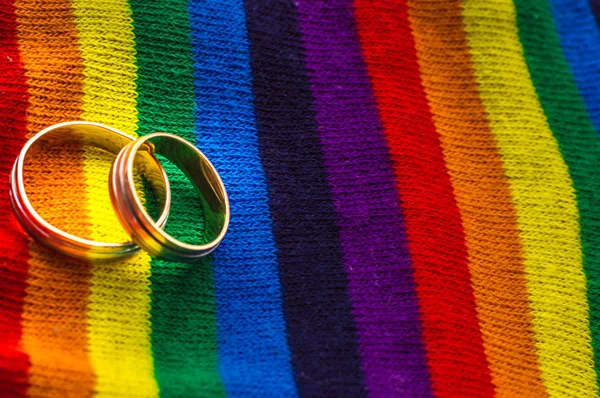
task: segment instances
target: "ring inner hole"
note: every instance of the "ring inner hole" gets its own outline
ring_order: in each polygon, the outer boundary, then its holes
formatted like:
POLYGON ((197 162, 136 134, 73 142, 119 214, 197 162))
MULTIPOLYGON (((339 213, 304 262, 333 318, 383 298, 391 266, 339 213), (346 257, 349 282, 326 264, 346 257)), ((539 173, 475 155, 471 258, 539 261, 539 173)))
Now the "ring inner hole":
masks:
MULTIPOLYGON (((167 234, 182 242, 194 245, 205 244, 215 239, 222 230, 225 222, 224 193, 220 190, 216 175, 211 167, 199 157, 196 151, 178 140, 162 137, 156 137, 150 140, 155 148, 155 154, 161 162, 170 180, 172 196, 171 212, 165 230, 167 234)), ((136 157, 140 155, 139 151, 136 157)))
MULTIPOLYGON (((204 243, 205 237, 205 218, 204 211, 194 187, 184 174, 175 164, 165 157, 155 153, 155 155, 161 163, 169 179, 171 191, 171 205, 169 217, 164 230, 168 234, 179 241, 190 244, 195 244, 204 243)), ((147 195, 145 207, 149 215, 155 220, 159 212, 158 203, 155 195, 147 195)), ((138 162, 140 156, 138 152, 135 162, 138 162)), ((140 175, 135 172, 134 177, 140 175)))
POLYGON ((23 177, 26 194, 32 206, 40 216, 49 223, 57 228, 73 235, 88 239, 92 239, 92 224, 87 216, 87 210, 82 201, 86 194, 87 183, 83 170, 85 158, 85 149, 82 144, 74 143, 68 143, 53 145, 41 143, 36 143, 31 148, 24 160, 24 173, 23 177))
MULTIPOLYGON (((68 126, 46 134, 32 145, 24 160, 24 183, 27 196, 32 206, 41 218, 58 229, 84 239, 111 242, 124 242, 131 240, 121 226, 113 210, 108 191, 108 175, 116 154, 112 150, 116 152, 129 141, 115 136, 114 133, 95 127, 68 126), (90 133, 95 134, 94 140, 102 139, 105 147, 112 147, 111 152, 97 147, 93 141, 87 138, 90 133)), ((151 179, 146 178, 144 173, 136 172, 135 180, 137 193, 143 204, 150 195, 157 211, 153 219, 157 219, 162 208, 159 199, 163 190, 151 179)), ((136 161, 134 166, 137 171, 139 165, 136 161)))

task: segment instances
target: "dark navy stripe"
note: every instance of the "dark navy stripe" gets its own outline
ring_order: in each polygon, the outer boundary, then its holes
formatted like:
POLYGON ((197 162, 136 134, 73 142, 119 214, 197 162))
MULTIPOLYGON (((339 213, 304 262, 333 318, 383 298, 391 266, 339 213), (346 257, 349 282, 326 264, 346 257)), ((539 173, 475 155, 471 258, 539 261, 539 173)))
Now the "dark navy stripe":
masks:
MULTIPOLYGON (((415 196, 403 195, 403 209, 397 185, 407 183, 395 177, 390 148, 394 154, 411 146, 410 140, 400 135, 392 124, 388 124, 384 133, 354 19, 352 0, 330 0, 326 2, 298 2, 298 20, 305 50, 306 62, 316 113, 316 119, 323 150, 324 163, 337 215, 344 260, 358 333, 365 383, 370 394, 377 397, 400 396, 422 397, 431 395, 430 383, 423 341, 418 300, 412 271, 420 253, 409 252, 408 233, 412 232, 412 245, 417 241, 416 235, 425 231, 436 231, 435 222, 431 226, 421 215, 418 232, 409 230, 410 205, 416 206, 415 196)), ((429 161, 429 169, 418 170, 436 177, 436 185, 446 187, 450 185, 441 156, 441 150, 433 140, 415 150, 429 161)), ((384 99, 393 101, 395 105, 402 104, 402 95, 394 96, 393 83, 389 82, 390 91, 384 99)), ((409 155, 394 165, 398 168, 416 168, 409 155)), ((413 89, 410 112, 419 109, 419 93, 413 89)), ((420 134, 424 141, 427 134, 436 135, 435 131, 425 127, 412 135, 420 134)), ((445 206, 455 198, 440 194, 442 200, 434 203, 445 206)), ((466 251, 452 241, 453 255, 458 256, 466 251)), ((382 60, 386 66, 399 67, 391 56, 382 60)), ((382 46, 392 54, 395 49, 385 46, 399 37, 391 36, 382 46)), ((467 271, 466 261, 460 268, 451 262, 452 271, 467 271)), ((403 62, 401 76, 408 76, 411 70, 403 62)), ((423 242, 432 243, 443 234, 426 237, 423 242)), ((443 213, 448 218, 457 212, 455 206, 443 213)), ((444 314, 454 320, 466 318, 452 318, 452 310, 444 314)), ((412 89, 410 80, 400 83, 412 89)), ((467 297, 467 305, 473 304, 472 295, 467 297)), ((457 272, 467 282, 468 274, 457 272)), ((421 126, 431 126, 421 119, 421 126)), ((405 62, 410 66, 410 58, 406 56, 405 62)), ((454 234, 459 242, 462 236, 454 234)), ((399 23, 401 19, 397 18, 392 22, 399 23)), ((409 46, 407 39, 401 43, 409 46)), ((460 306, 461 314, 466 307, 460 306)))
POLYGON ((194 0, 189 3, 195 61, 196 121, 198 146, 215 165, 227 189, 231 208, 231 220, 228 232, 223 242, 213 254, 214 277, 217 311, 220 374, 229 396, 258 397, 293 397, 297 395, 287 340, 275 243, 269 211, 266 179, 260 158, 252 92, 250 58, 244 7, 238 0, 194 0))
POLYGON ((589 0, 590 5, 595 17, 596 21, 599 27, 600 25, 600 0, 589 0))
POLYGON ((364 384, 358 351, 357 336, 348 289, 348 283, 343 266, 336 215, 331 199, 321 149, 298 26, 295 6, 292 1, 274 0, 245 0, 254 82, 255 108, 258 125, 260 150, 269 188, 269 201, 278 253, 289 341, 296 378, 301 396, 338 396, 359 397, 365 395, 364 384))

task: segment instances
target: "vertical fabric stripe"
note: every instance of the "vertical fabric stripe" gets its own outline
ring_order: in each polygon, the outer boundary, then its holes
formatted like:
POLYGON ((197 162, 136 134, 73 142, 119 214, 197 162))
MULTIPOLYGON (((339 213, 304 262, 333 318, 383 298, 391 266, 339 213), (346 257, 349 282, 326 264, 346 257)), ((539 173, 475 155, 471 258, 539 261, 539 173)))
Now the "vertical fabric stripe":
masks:
POLYGON ((22 315, 28 271, 28 239, 18 226, 9 200, 8 183, 10 173, 14 160, 25 142, 27 101, 28 97, 24 67, 19 52, 17 38, 17 27, 13 0, 0 0, 0 115, 0 145, 2 152, 0 159, 0 304, 0 369, 0 391, 17 397, 26 395, 28 380, 29 358, 20 343, 22 332, 22 315))
MULTIPOLYGON (((580 340, 580 346, 574 346, 562 365, 557 370, 565 380, 563 365, 572 370, 574 376, 584 374, 589 375, 570 382, 564 391, 579 391, 593 395, 598 394, 597 377, 589 361, 592 356, 590 344, 592 344, 597 358, 600 353, 600 293, 598 289, 600 281, 600 259, 598 255, 600 244, 600 220, 597 213, 600 194, 600 142, 568 64, 561 50, 560 40, 555 27, 551 9, 546 0, 520 1, 516 0, 517 21, 526 61, 540 101, 565 162, 568 167, 575 190, 580 219, 580 236, 583 255, 583 268, 587 277, 588 295, 586 301, 584 284, 586 279, 578 267, 577 279, 572 281, 562 280, 561 285, 570 284, 577 294, 572 297, 577 305, 570 307, 572 316, 580 322, 580 330, 568 334, 580 340), (581 312, 589 309, 590 313, 581 312)), ((596 359, 596 372, 600 371, 599 363, 596 359)))
POLYGON ((463 18, 482 100, 499 147, 517 211, 517 218, 524 248, 525 266, 534 321, 534 331, 543 380, 551 396, 595 396, 597 392, 595 372, 591 366, 593 362, 586 296, 586 281, 583 271, 579 216, 573 183, 540 104, 527 67, 517 30, 515 5, 509 0, 491 0, 484 3, 474 0, 466 0, 463 5, 463 18), (569 329, 564 330, 556 326, 568 319, 569 329))
POLYGON ((588 0, 591 8, 594 14, 596 21, 597 25, 599 25, 600 27, 600 0, 588 0))
MULTIPOLYGON (((22 343, 31 360, 28 395, 41 396, 49 393, 64 396, 93 389, 95 382, 88 356, 87 321, 87 307, 90 274, 88 265, 63 257, 32 242, 30 246, 28 285, 23 316, 23 332, 22 343)), ((80 119, 82 100, 82 64, 70 1, 54 0, 41 3, 34 0, 17 0, 15 4, 21 55, 26 69, 29 97, 27 113, 28 137, 53 123, 80 119)), ((63 150, 41 152, 31 159, 26 171, 28 178, 26 185, 31 202, 51 224, 80 236, 89 236, 86 217, 81 201, 85 191, 85 182, 82 172, 82 152, 78 150, 63 150)))
POLYGON ((266 181, 258 151, 258 144, 253 105, 249 48, 243 2, 239 0, 213 0, 209 1, 191 1, 189 5, 195 61, 196 121, 198 146, 214 164, 227 188, 231 209, 231 222, 225 239, 213 256, 213 261, 217 310, 220 373, 229 396, 290 397, 297 395, 288 348, 276 251, 268 205, 266 181))
POLYGON ((434 126, 421 81, 414 40, 411 33, 406 4, 401 3, 355 1, 358 26, 365 56, 380 111, 385 133, 394 163, 397 187, 400 193, 406 222, 407 235, 423 320, 423 335, 434 392, 439 396, 490 396, 494 393, 477 318, 467 259, 465 237, 451 182, 445 164, 439 137, 434 126))
POLYGON ((587 1, 571 0, 551 0, 551 5, 564 56, 568 62, 579 91, 583 97, 584 103, 596 131, 600 134, 600 85, 598 81, 600 77, 600 71, 598 67, 600 63, 600 32, 589 4, 587 1))
POLYGON ((400 204, 395 185, 393 169, 358 42, 350 2, 345 0, 318 3, 298 2, 298 18, 306 53, 306 62, 312 90, 315 100, 314 104, 325 164, 339 223, 341 240, 359 338, 359 345, 367 390, 375 396, 389 396, 398 395, 421 396, 429 394, 430 387, 420 330, 419 315, 400 204))
POLYGON ((357 337, 344 267, 335 210, 331 199, 312 102, 300 34, 297 24, 297 10, 292 2, 285 0, 256 1, 245 0, 252 62, 253 86, 260 152, 268 184, 268 197, 278 258, 288 336, 296 382, 301 396, 364 396, 365 390, 358 349, 357 337))
POLYGON ((496 394, 502 397, 515 397, 527 392, 530 397, 543 397, 547 395, 541 379, 532 326, 532 315, 529 307, 522 246, 517 225, 516 212, 498 148, 480 98, 462 24, 461 0, 447 1, 409 0, 409 14, 418 53, 421 76, 436 128, 439 134, 445 158, 463 223, 478 314, 485 349, 496 394))
MULTIPOLYGON (((152 301, 151 306, 152 334, 151 340, 154 359, 155 375, 162 397, 201 396, 220 396, 225 393, 218 371, 215 308, 212 263, 208 258, 194 264, 172 263, 154 259, 151 264, 152 301)), ((187 2, 183 0, 158 1, 132 0, 130 4, 133 12, 138 72, 138 104, 139 134, 146 134, 156 131, 163 131, 175 134, 196 143, 195 118, 194 63, 191 42, 191 30, 187 2)), ((165 230, 176 238, 191 242, 198 242, 201 232, 198 222, 202 215, 196 192, 185 176, 170 163, 165 163, 173 194, 171 214, 165 230)))
MULTIPOLYGON (((149 317, 150 295, 150 258, 148 254, 143 253, 124 261, 94 264, 92 268, 91 291, 89 302, 90 354, 97 378, 97 396, 111 396, 135 392, 141 396, 148 397, 157 396, 158 388, 155 380, 150 340, 151 326, 149 317)), ((84 120, 99 122, 115 127, 129 134, 134 134, 137 122, 135 79, 136 75, 134 41, 131 13, 126 0, 73 0, 73 8, 78 30, 84 69, 82 116, 84 120)), ((90 148, 85 151, 86 202, 92 230, 92 238, 97 241, 122 242, 130 239, 120 225, 114 213, 107 190, 108 174, 114 157, 94 148, 90 148)))

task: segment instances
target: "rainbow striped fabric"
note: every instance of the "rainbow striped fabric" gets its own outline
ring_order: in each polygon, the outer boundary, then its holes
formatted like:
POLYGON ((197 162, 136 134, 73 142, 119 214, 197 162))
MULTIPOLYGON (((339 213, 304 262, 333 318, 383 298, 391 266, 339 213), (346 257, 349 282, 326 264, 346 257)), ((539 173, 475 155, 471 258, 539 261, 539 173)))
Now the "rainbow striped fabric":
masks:
MULTIPOLYGON (((60 397, 99 396, 144 397, 428 397, 597 397, 600 378, 600 35, 594 12, 600 13, 600 1, 567 0, 0 0, 0 397, 60 397), (57 255, 29 240, 15 221, 8 198, 8 177, 13 161, 27 138, 50 124, 72 120, 88 120, 111 125, 135 136, 163 130, 191 140, 214 162, 230 194, 232 219, 226 240, 210 258, 193 265, 157 261, 144 254, 118 263, 84 264, 57 255)), ((43 152, 28 165, 28 193, 42 215, 57 227, 97 240, 126 240, 112 212, 105 180, 111 160, 89 147, 43 152)), ((196 239, 202 214, 184 175, 167 165, 175 197, 167 231, 179 239, 196 239)))

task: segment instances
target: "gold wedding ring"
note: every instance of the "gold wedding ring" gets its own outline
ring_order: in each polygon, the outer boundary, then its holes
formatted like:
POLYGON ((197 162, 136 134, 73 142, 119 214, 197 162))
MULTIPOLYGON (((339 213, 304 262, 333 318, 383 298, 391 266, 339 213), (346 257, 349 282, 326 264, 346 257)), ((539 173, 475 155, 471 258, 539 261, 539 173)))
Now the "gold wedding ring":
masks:
MULTIPOLYGON (((10 180, 10 198, 18 220, 25 230, 38 242, 73 257, 86 260, 104 260, 115 259, 130 255, 139 251, 139 247, 133 242, 102 242, 81 238, 61 230, 44 220, 34 208, 29 200, 25 189, 24 176, 24 164, 30 156, 34 156, 36 151, 43 151, 53 145, 78 144, 95 146, 116 155, 125 147, 134 142, 135 138, 113 128, 96 123, 78 121, 57 124, 44 129, 29 140, 25 145, 14 163, 10 180)), ((166 222, 169 213, 170 201, 170 188, 166 174, 159 162, 151 153, 145 152, 136 157, 136 166, 153 186, 162 212, 155 224, 157 228, 162 228, 166 222)))
POLYGON ((182 138, 166 133, 154 133, 140 138, 124 147, 118 155, 111 170, 109 188, 114 208, 122 225, 132 238, 132 240, 151 255, 165 260, 191 262, 212 252, 222 240, 228 228, 230 213, 228 197, 222 181, 211 162, 194 146, 182 138), (134 165, 139 161, 138 157, 149 153, 162 155, 183 171, 197 190, 205 219, 204 239, 205 243, 193 245, 177 240, 165 232, 160 224, 153 221, 144 208, 136 192, 134 181, 134 165))
POLYGON ((18 220, 26 231, 38 242, 73 257, 86 260, 105 260, 116 259, 136 253, 141 248, 157 258, 173 261, 192 262, 214 251, 226 234, 230 218, 229 202, 224 185, 215 168, 202 152, 185 140, 169 133, 155 133, 136 139, 113 128, 96 123, 78 121, 57 124, 44 129, 27 142, 15 161, 10 178, 10 198, 18 220), (50 146, 63 144, 91 145, 117 155, 109 174, 108 188, 113 207, 122 226, 133 240, 129 242, 101 242, 82 238, 66 232, 50 224, 34 209, 26 193, 24 178, 24 163, 38 151, 44 151, 50 146), (198 244, 189 244, 175 239, 163 230, 170 210, 171 192, 167 176, 155 154, 163 156, 183 171, 197 191, 204 215, 204 230, 203 241, 198 244), (136 191, 137 176, 133 173, 138 173, 152 185, 162 213, 155 222, 149 215, 136 191))

